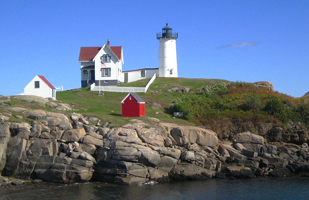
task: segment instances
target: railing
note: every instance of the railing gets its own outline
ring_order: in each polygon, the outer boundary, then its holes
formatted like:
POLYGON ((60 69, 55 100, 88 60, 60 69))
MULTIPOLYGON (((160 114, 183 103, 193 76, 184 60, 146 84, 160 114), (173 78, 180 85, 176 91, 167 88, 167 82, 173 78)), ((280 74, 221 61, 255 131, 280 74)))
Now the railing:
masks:
POLYGON ((155 79, 156 78, 156 74, 154 74, 152 78, 149 81, 146 86, 147 87, 127 87, 109 86, 95 86, 95 83, 91 84, 90 89, 92 91, 112 92, 127 93, 131 92, 140 93, 146 93, 148 89, 155 79))
POLYGON ((153 76, 147 84, 145 88, 145 94, 152 83, 153 83, 156 78, 156 74, 153 75, 153 76))
POLYGON ((160 32, 156 34, 157 38, 157 39, 164 38, 170 38, 177 39, 178 37, 178 33, 174 32, 175 33, 165 33, 163 34, 160 32))

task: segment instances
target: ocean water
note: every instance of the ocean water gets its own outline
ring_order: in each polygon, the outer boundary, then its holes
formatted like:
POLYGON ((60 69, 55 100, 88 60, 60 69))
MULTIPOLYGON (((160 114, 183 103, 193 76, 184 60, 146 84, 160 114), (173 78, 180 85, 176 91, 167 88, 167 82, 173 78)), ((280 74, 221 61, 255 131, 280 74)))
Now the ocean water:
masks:
POLYGON ((34 184, 30 183, 25 185, 6 188, 0 188, 0 199, 6 200, 27 199, 53 199, 64 200, 68 199, 73 200, 90 199, 88 200, 101 199, 107 200, 112 199, 136 200, 143 199, 152 200, 165 199, 174 200, 187 199, 281 199, 309 199, 309 178, 301 177, 295 177, 291 178, 261 178, 249 179, 227 180, 216 179, 197 181, 176 182, 142 186, 124 186, 102 183, 98 183, 60 184, 52 184, 48 183, 38 184, 34 184))

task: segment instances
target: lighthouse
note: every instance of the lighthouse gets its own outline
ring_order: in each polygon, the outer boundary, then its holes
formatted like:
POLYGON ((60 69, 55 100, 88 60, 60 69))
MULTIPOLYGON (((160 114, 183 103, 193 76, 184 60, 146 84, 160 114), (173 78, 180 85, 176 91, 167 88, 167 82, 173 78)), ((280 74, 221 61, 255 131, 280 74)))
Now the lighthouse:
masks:
POLYGON ((159 77, 178 77, 177 63, 176 44, 176 39, 178 39, 178 33, 174 33, 172 32, 172 28, 168 26, 168 23, 165 24, 167 25, 163 28, 161 33, 157 33, 157 38, 159 41, 159 77))

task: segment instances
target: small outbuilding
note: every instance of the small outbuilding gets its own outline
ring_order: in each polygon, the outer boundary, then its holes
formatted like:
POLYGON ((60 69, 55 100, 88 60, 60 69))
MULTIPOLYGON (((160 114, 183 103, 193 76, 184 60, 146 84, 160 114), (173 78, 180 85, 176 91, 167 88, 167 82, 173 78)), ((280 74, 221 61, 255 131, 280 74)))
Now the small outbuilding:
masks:
POLYGON ((36 75, 28 84, 24 89, 24 91, 23 95, 34 95, 39 96, 45 98, 51 98, 56 99, 56 89, 45 77, 40 75, 36 75))
POLYGON ((145 116, 145 101, 136 93, 130 93, 121 101, 122 107, 122 117, 138 117, 145 116))

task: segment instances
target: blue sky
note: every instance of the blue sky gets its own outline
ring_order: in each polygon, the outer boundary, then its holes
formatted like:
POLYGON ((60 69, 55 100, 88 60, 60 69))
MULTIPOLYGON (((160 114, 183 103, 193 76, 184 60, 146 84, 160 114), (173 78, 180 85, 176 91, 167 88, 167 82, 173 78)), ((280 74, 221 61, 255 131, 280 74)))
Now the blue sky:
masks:
POLYGON ((51 0, 0 0, 0 56, 1 62, 0 85, 0 95, 15 95, 23 92, 23 88, 37 75, 43 75, 56 87, 62 86, 66 89, 80 88, 80 64, 78 60, 80 46, 103 46, 109 38, 112 46, 123 46, 124 56, 123 71, 144 68, 158 68, 158 51, 159 43, 156 37, 156 33, 161 31, 167 22, 179 36, 177 43, 177 57, 179 77, 192 78, 212 78, 246 82, 267 81, 272 82, 276 91, 296 97, 300 97, 309 91, 309 0, 214 0, 202 1, 188 0, 151 1, 143 0, 139 1, 115 0, 111 1, 51 0))

